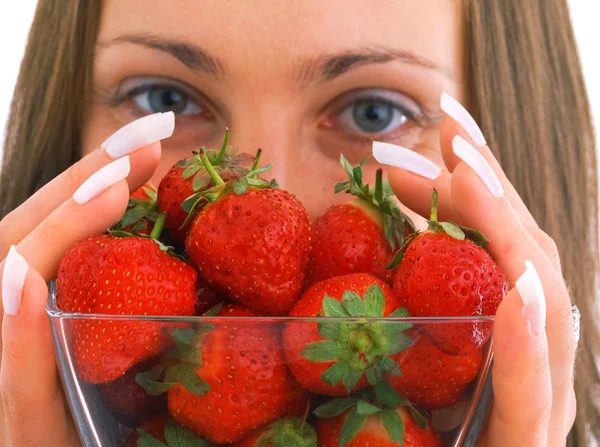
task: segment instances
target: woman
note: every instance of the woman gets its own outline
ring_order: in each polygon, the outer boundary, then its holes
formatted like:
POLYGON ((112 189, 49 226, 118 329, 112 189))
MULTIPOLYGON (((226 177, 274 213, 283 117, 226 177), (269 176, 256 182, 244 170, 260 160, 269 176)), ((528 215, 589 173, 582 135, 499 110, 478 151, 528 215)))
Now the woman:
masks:
MULTIPOLYGON (((443 0, 327 1, 195 2, 40 0, 16 89, 7 136, 0 191, 0 260, 16 245, 8 261, 13 277, 26 275, 23 286, 6 280, 1 385, 4 407, 4 425, 8 446, 76 445, 77 438, 59 391, 44 308, 46 280, 52 278, 63 252, 81 238, 104 229, 119 219, 129 192, 151 177, 156 183, 174 162, 200 145, 216 146, 228 125, 233 144, 247 151, 261 146, 281 185, 297 194, 314 218, 337 199, 329 186, 343 174, 336 166, 341 151, 354 163, 370 153, 373 139, 412 149, 376 145, 376 159, 395 166, 388 174, 400 201, 415 212, 426 216, 432 186, 440 190, 443 215, 482 230, 491 238, 490 249, 514 287, 498 311, 495 328, 494 407, 481 445, 504 446, 564 445, 571 426, 570 445, 586 445, 600 438, 599 415, 593 389, 599 379, 593 366, 599 345, 594 298, 597 263, 597 199, 594 144, 588 104, 565 0, 443 0), (120 127, 142 116, 171 110, 177 115, 175 134, 161 144, 145 140, 152 125, 133 125, 111 155, 129 155, 131 171, 109 171, 109 183, 88 182, 71 198, 88 177, 114 159, 100 144, 120 127), (578 353, 573 396, 575 347, 570 299, 581 308, 584 348, 578 353), (460 105, 447 96, 442 110, 439 99, 444 90, 467 106, 483 133, 460 105), (534 288, 539 275, 544 290, 534 288)), ((168 133, 168 114, 154 123, 163 130, 168 133)), ((379 165, 372 159, 365 168, 371 178, 379 165)))

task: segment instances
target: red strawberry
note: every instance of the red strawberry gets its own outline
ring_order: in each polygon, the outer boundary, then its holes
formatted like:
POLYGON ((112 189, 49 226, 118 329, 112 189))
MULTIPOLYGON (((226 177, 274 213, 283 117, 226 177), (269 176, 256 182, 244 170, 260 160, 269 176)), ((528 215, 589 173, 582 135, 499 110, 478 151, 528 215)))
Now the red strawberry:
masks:
POLYGON ((214 183, 219 185, 204 193, 199 193, 189 201, 195 206, 202 205, 189 231, 185 246, 187 255, 192 263, 198 268, 200 275, 212 289, 260 313, 270 315, 285 315, 300 295, 310 247, 309 219, 306 209, 291 194, 283 190, 271 187, 269 183, 255 177, 254 173, 262 172, 269 167, 258 170, 237 181, 224 183, 213 170, 205 154, 201 153, 204 161, 210 168, 214 183))
POLYGON ((121 220, 113 229, 129 233, 133 233, 149 235, 158 216, 158 213, 156 189, 152 183, 150 181, 137 190, 131 193, 127 209, 121 220))
MULTIPOLYGON (((67 252, 60 264, 57 281, 57 304, 60 309, 67 312, 93 313, 123 315, 193 315, 196 302, 195 289, 196 271, 183 261, 169 254, 167 249, 151 238, 138 236, 120 237, 109 235, 91 236, 80 242, 67 252)), ((73 322, 73 337, 75 364, 82 379, 92 383, 101 383, 113 380, 121 376, 133 365, 160 353, 169 341, 163 332, 167 324, 148 321, 138 322, 98 319, 73 322)), ((152 233, 160 234, 162 222, 157 221, 152 233)))
POLYGON ((154 417, 142 423, 140 427, 130 435, 123 447, 155 446, 174 447, 185 447, 189 446, 202 447, 211 447, 215 445, 203 439, 202 439, 188 429, 180 426, 171 418, 170 414, 166 413, 154 417), (143 444, 139 442, 142 440, 143 444))
MULTIPOLYGON (((491 257, 482 247, 488 242, 485 236, 473 229, 465 228, 449 222, 437 223, 437 192, 434 191, 432 214, 428 231, 412 236, 396 257, 392 265, 401 262, 395 274, 393 286, 399 298, 412 316, 424 317, 477 316, 494 315, 500 303, 508 290, 508 283, 504 274, 491 257)), ((479 322, 454 322, 427 325, 426 329, 430 334, 435 344, 446 353, 463 355, 474 352, 486 342, 491 332, 491 323, 479 322)))
POLYGON ((264 427, 248 438, 236 444, 235 447, 317 447, 317 438, 315 430, 311 425, 299 418, 295 417, 287 417, 279 420, 264 427))
POLYGON ((329 208, 326 213, 317 219, 311 227, 311 239, 312 249, 305 279, 306 287, 322 280, 351 273, 367 273, 387 282, 391 282, 393 272, 385 269, 394 256, 394 251, 403 245, 406 231, 415 231, 412 222, 400 209, 394 199, 393 193, 387 184, 382 181, 382 171, 378 169, 375 190, 362 183, 362 166, 366 160, 353 169, 342 154, 341 163, 347 172, 349 181, 336 185, 335 192, 347 192, 358 197, 349 202, 329 208))
POLYGON ((134 426, 144 419, 162 410, 166 410, 166 400, 165 396, 153 396, 147 393, 136 381, 136 375, 141 372, 151 369, 156 363, 156 359, 152 359, 134 366, 121 377, 113 381, 103 384, 98 385, 98 389, 101 399, 108 410, 121 422, 130 426, 134 426))
POLYGON ((367 446, 388 447, 442 447, 443 443, 438 434, 431 427, 430 423, 411 407, 406 400, 396 394, 384 384, 380 384, 382 392, 376 388, 377 398, 364 397, 335 399, 321 406, 315 410, 315 414, 320 417, 316 426, 319 447, 363 447, 367 446))
MULTIPOLYGON (((337 396, 343 396, 377 382, 387 371, 399 372, 393 357, 411 344, 410 338, 402 332, 411 326, 405 323, 384 324, 359 321, 355 322, 338 321, 329 323, 295 322, 287 323, 283 333, 284 353, 290 369, 302 386, 315 393, 337 396)), ((311 286, 289 312, 290 317, 345 317, 349 318, 406 316, 390 286, 378 279, 366 274, 351 274, 322 281, 311 286)))
POLYGON ((429 410, 439 409, 453 405, 459 398, 467 386, 478 374, 483 357, 481 349, 465 356, 451 356, 441 351, 431 342, 427 336, 421 336, 416 340, 415 344, 398 356, 397 362, 402 372, 402 376, 390 376, 389 383, 395 390, 415 404, 429 410))
MULTIPOLYGON (((194 152, 192 156, 176 163, 167 173, 159 185, 158 194, 158 205, 160 210, 167 213, 167 220, 164 226, 169 229, 172 239, 180 245, 184 244, 188 226, 182 227, 188 218, 188 213, 182 207, 183 202, 196 192, 206 190, 213 186, 211 178, 204 167, 198 153, 194 152)), ((248 169, 243 166, 252 164, 253 157, 246 154, 236 154, 235 150, 227 146, 228 132, 226 132, 223 144, 220 150, 206 150, 207 156, 223 179, 237 178, 247 173, 248 169)))
POLYGON ((214 328, 198 327, 196 333, 190 329, 175 330, 174 337, 181 352, 180 363, 166 369, 164 383, 154 382, 160 371, 138 378, 150 392, 168 389, 168 401, 169 411, 178 422, 211 441, 218 443, 230 443, 239 442, 264 425, 287 416, 302 415, 308 403, 308 395, 295 380, 285 366, 277 327, 262 325, 246 318, 239 321, 239 317, 256 317, 257 314, 235 303, 226 306, 216 314, 220 317, 238 317, 215 323, 214 328))

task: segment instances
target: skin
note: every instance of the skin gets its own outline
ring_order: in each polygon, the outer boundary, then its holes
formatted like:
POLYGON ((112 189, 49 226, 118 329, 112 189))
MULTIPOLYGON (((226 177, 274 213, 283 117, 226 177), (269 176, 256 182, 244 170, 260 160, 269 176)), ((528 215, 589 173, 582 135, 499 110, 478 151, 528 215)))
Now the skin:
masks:
MULTIPOLYGON (((98 233, 118 220, 127 202, 128 193, 151 178, 156 184, 173 163, 200 145, 219 146, 225 126, 231 128, 231 143, 247 152, 263 147, 263 164, 274 163, 273 174, 283 187, 295 193, 315 218, 330 204, 348 199, 332 195, 332 185, 346 176, 336 161, 342 151, 353 164, 370 154, 371 140, 385 141, 411 148, 445 169, 435 182, 396 168, 387 173, 400 201, 416 213, 427 216, 432 186, 440 192, 440 217, 482 230, 490 240, 489 249, 513 285, 524 270, 524 259, 532 260, 543 282, 548 308, 546 332, 531 334, 518 290, 512 289, 498 310, 494 331, 494 408, 481 445, 518 447, 562 445, 574 418, 573 367, 575 346, 571 327, 570 304, 554 243, 538 227, 487 147, 478 148, 493 166, 505 189, 505 198, 494 198, 473 170, 452 154, 451 137, 466 133, 439 109, 440 92, 445 91, 467 104, 462 68, 460 3, 443 0, 381 0, 374 9, 368 2, 342 0, 314 1, 202 1, 105 0, 95 66, 95 95, 85 132, 83 159, 0 222, 0 260, 14 243, 30 265, 19 316, 3 315, 0 385, 4 406, 5 433, 9 445, 78 445, 73 425, 66 413, 55 370, 48 323, 44 313, 47 280, 53 278, 63 252, 89 234, 98 233), (99 147, 103 140, 126 123, 153 111, 142 107, 149 96, 141 94, 116 104, 119 90, 131 89, 147 78, 171 79, 170 85, 190 92, 189 114, 178 116, 174 137, 135 151, 131 156, 132 171, 127 181, 121 181, 85 205, 77 205, 70 196, 86 178, 111 160, 99 147), (379 89, 383 96, 398 103, 401 122, 405 107, 427 116, 379 133, 353 131, 352 113, 339 113, 357 97, 351 91, 379 89), (317 57, 316 74, 327 56, 384 47, 404 52, 402 59, 355 64, 331 80, 308 79, 300 66, 317 57), (199 46, 218 60, 216 76, 190 68, 170 53, 142 45, 140 35, 199 46)), ((366 165, 367 177, 372 179, 378 166, 372 160, 366 165)))

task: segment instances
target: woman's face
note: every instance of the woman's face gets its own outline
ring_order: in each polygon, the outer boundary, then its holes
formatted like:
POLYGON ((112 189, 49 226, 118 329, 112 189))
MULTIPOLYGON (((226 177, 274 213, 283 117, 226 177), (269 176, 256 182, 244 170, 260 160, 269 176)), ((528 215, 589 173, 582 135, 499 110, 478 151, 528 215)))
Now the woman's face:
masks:
MULTIPOLYGON (((131 0, 105 0, 95 58, 93 103, 86 128, 84 150, 89 152, 120 127, 137 118, 152 113, 172 110, 178 115, 174 136, 163 142, 163 158, 153 180, 156 184, 171 166, 200 146, 219 147, 226 126, 231 130, 230 143, 246 153, 263 148, 262 164, 274 163, 272 174, 284 188, 296 194, 314 218, 328 206, 348 198, 333 196, 333 184, 346 178, 338 160, 342 153, 354 164, 370 154, 372 140, 385 141, 408 147, 442 164, 439 148, 440 96, 442 90, 464 100, 460 2, 445 0, 378 0, 372 3, 361 0, 131 0)), ((372 161, 365 166, 367 179, 372 180, 377 165, 372 161)))

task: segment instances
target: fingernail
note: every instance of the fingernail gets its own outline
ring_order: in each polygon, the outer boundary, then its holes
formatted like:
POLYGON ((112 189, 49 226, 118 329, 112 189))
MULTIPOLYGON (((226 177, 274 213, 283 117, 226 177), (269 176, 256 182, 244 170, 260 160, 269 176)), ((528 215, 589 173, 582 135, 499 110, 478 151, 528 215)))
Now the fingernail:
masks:
POLYGON ((442 110, 460 124, 477 146, 482 146, 486 145, 486 140, 481 130, 475 120, 465 108, 454 98, 445 92, 443 92, 441 96, 441 101, 440 101, 442 110))
POLYGON ((373 142, 372 152, 376 160, 382 164, 398 167, 422 176, 429 179, 435 179, 441 174, 441 169, 435 163, 415 152, 403 147, 387 143, 379 142, 373 142))
POLYGON ((13 316, 18 314, 21 306, 22 296, 25 281, 28 269, 28 265, 24 258, 17 252, 15 246, 11 246, 7 257, 5 261, 2 280, 2 296, 4 311, 5 313, 13 316))
POLYGON ((528 319, 532 333, 537 335, 544 330, 546 323, 546 303, 545 296, 542 284, 538 274, 532 262, 528 260, 525 260, 526 270, 516 282, 516 286, 523 301, 524 305, 524 312, 528 319))
POLYGON ((169 137, 173 134, 175 123, 174 112, 167 112, 165 113, 158 113, 141 118, 128 124, 116 132, 104 142, 101 146, 111 158, 115 159, 120 158, 142 147, 169 137))
POLYGON ((117 182, 126 178, 130 171, 130 164, 129 157, 125 156, 108 164, 96 172, 85 181, 77 190, 73 195, 75 202, 79 204, 84 204, 117 182))
POLYGON ((504 195, 504 190, 497 176, 487 161, 478 150, 460 136, 456 135, 453 139, 452 144, 454 153, 471 167, 482 180, 494 196, 501 197, 504 195))

